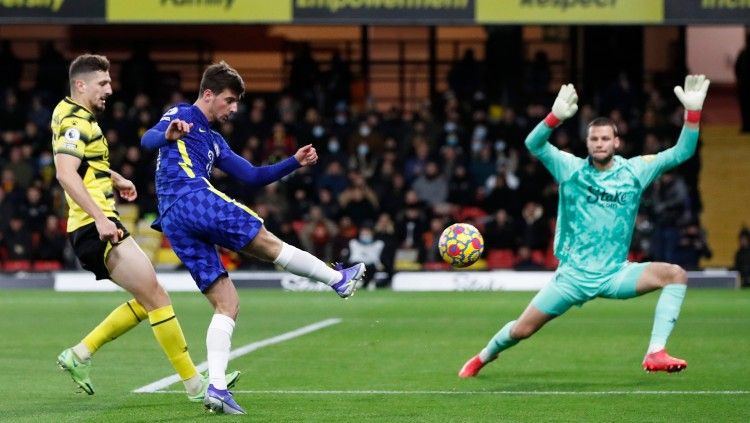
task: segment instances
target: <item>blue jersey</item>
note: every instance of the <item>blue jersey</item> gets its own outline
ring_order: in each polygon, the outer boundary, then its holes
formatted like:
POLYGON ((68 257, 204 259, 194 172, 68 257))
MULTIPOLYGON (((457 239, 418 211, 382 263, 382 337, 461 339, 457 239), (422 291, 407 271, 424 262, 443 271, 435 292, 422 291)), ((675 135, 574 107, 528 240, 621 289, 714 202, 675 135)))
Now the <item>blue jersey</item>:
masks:
POLYGON ((177 199, 191 192, 211 187, 209 180, 213 166, 220 157, 230 155, 231 151, 223 137, 217 132, 211 129, 209 122, 199 108, 193 105, 182 103, 173 107, 166 112, 154 129, 164 132, 173 119, 180 119, 194 125, 188 134, 174 142, 170 142, 159 148, 156 172, 156 191, 159 201, 159 211, 162 216, 177 199))

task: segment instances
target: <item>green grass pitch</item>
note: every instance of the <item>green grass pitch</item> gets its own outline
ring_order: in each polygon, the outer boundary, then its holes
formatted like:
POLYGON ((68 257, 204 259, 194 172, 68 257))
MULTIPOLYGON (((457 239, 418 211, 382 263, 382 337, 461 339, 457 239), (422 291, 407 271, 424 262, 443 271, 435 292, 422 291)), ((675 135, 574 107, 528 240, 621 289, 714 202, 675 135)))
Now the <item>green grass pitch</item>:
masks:
MULTIPOLYGON (((329 318, 341 318, 341 322, 314 332, 259 349, 230 361, 230 368, 244 372, 234 396, 249 412, 248 420, 267 422, 499 422, 507 421, 550 422, 611 421, 623 422, 750 421, 750 291, 706 290, 689 290, 679 321, 669 343, 670 352, 689 361, 689 368, 681 374, 647 374, 639 367, 650 333, 657 293, 629 301, 596 300, 553 321, 538 334, 503 354, 474 380, 459 380, 457 370, 507 321, 519 315, 534 293, 484 292, 425 293, 361 292, 347 302, 330 293, 297 293, 267 290, 241 290, 241 313, 233 338, 233 350, 329 318)), ((146 323, 106 346, 95 355, 92 377, 97 394, 90 396, 76 392, 73 382, 54 365, 57 352, 76 342, 115 306, 128 298, 122 293, 58 293, 42 290, 0 291, 0 399, 0 422, 181 422, 202 419, 246 419, 207 415, 200 404, 190 403, 180 391, 181 384, 173 385, 158 393, 131 393, 138 388, 172 374, 146 323)), ((205 361, 205 330, 212 312, 206 300, 198 293, 176 293, 171 295, 196 363, 205 361)))

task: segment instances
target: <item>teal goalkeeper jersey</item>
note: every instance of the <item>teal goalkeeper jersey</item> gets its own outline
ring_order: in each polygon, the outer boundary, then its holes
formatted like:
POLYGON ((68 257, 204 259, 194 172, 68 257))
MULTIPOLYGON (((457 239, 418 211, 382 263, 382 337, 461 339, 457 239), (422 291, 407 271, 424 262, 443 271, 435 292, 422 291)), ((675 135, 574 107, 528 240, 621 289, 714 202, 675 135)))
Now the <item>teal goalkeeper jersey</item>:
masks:
POLYGON ((699 133, 698 129, 683 127, 676 146, 654 155, 638 156, 628 160, 615 155, 613 165, 605 171, 599 171, 591 163, 589 158, 584 159, 561 151, 547 141, 553 130, 541 121, 524 141, 532 154, 538 158, 551 173, 559 185, 559 203, 554 245, 555 256, 560 260, 560 266, 577 276, 589 279, 608 276, 618 271, 625 264, 642 193, 649 184, 661 174, 685 161, 695 153, 699 133))

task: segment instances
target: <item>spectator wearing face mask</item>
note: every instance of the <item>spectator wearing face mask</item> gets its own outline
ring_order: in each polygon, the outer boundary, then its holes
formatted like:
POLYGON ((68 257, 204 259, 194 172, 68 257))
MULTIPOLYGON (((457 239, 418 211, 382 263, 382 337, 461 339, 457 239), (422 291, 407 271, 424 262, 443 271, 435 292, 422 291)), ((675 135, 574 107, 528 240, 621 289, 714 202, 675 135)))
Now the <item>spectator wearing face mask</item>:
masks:
POLYGON ((348 154, 353 155, 360 154, 363 148, 361 145, 366 145, 368 153, 378 156, 383 153, 384 143, 384 138, 378 129, 378 116, 374 113, 370 113, 365 120, 359 123, 358 128, 350 137, 348 141, 348 154))
POLYGON ((318 172, 323 171, 329 167, 330 163, 336 162, 343 168, 347 167, 349 157, 343 149, 339 140, 335 135, 328 138, 325 148, 318 151, 319 157, 319 164, 316 168, 318 172))
MULTIPOLYGON (((453 147, 460 147, 465 148, 468 140, 470 136, 461 124, 461 115, 455 110, 446 111, 446 120, 442 127, 442 130, 437 141, 439 146, 447 145, 453 147)), ((431 142, 430 137, 426 138, 431 142)), ((430 146, 433 147, 432 142, 430 146)))
POLYGON ((322 117, 316 108, 310 107, 305 112, 304 119, 300 126, 298 141, 301 145, 311 144, 319 151, 323 151, 326 147, 329 134, 324 124, 322 117))
POLYGON ((378 159, 371 151, 369 145, 362 141, 357 145, 355 154, 351 155, 349 158, 349 164, 348 169, 357 171, 366 178, 369 179, 374 175, 379 163, 378 159))
POLYGON ((361 262, 365 264, 366 270, 366 274, 362 281, 363 284, 369 284, 377 273, 385 270, 382 258, 385 245, 384 241, 375 239, 371 221, 366 221, 362 226, 357 237, 349 241, 349 253, 348 262, 361 262))
POLYGON ((348 140, 354 130, 352 123, 349 117, 349 112, 347 104, 343 102, 336 103, 334 116, 330 126, 330 131, 333 136, 340 140, 348 140))

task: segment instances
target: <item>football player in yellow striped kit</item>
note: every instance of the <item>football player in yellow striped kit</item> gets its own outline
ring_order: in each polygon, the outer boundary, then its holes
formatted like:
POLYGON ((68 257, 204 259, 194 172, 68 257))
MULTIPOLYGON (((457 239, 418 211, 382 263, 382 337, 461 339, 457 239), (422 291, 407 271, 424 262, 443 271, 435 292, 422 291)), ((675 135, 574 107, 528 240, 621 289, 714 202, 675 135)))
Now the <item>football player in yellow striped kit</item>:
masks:
MULTIPOLYGON (((198 372, 189 354, 187 344, 167 293, 158 282, 152 264, 119 220, 115 207, 114 190, 125 200, 132 201, 138 196, 133 182, 110 169, 108 145, 95 116, 104 111, 107 99, 112 93, 108 58, 99 55, 85 54, 74 59, 69 68, 70 95, 59 102, 53 113, 51 127, 57 179, 64 189, 69 208, 67 228, 73 249, 83 268, 94 273, 97 279, 110 279, 135 297, 117 307, 97 326, 77 344, 59 354, 57 362, 87 394, 95 393, 89 376, 92 355, 100 348, 136 326, 143 320, 148 319, 156 339, 172 365, 183 381, 189 400, 202 402, 208 385, 207 379, 198 372)), ((227 384, 236 382, 240 372, 234 372, 227 376, 227 384)))

